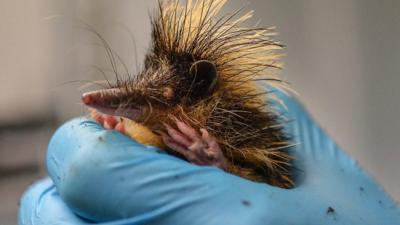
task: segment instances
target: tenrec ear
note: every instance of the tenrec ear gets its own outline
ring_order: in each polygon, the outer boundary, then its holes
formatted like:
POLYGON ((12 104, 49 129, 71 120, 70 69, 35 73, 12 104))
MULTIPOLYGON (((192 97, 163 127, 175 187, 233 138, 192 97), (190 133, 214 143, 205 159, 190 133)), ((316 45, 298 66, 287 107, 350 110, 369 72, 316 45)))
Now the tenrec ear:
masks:
POLYGON ((212 92, 214 88, 217 83, 218 77, 217 70, 216 66, 212 62, 205 60, 199 60, 199 61, 194 62, 190 69, 190 74, 194 79, 194 85, 198 86, 198 87, 201 91, 205 91, 208 93, 212 92))

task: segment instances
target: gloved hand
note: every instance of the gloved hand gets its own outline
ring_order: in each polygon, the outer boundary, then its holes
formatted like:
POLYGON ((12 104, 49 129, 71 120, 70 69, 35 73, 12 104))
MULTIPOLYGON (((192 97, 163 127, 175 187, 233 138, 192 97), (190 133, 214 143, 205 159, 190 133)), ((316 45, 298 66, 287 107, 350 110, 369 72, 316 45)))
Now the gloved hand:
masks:
POLYGON ((47 160, 48 171, 51 179, 46 179, 32 186, 23 196, 19 214, 19 225, 58 224, 78 225, 91 223, 117 225, 129 224, 202 225, 206 224, 249 225, 322 225, 336 224, 355 225, 400 225, 400 211, 397 206, 372 179, 363 172, 356 163, 340 150, 335 144, 315 123, 295 99, 282 95, 287 108, 286 115, 295 121, 287 124, 287 131, 292 134, 297 145, 292 149, 296 159, 299 177, 296 189, 286 190, 252 182, 226 173, 216 168, 196 166, 166 154, 161 150, 140 145, 118 132, 105 130, 92 120, 76 119, 64 125, 56 132, 49 145, 47 160))

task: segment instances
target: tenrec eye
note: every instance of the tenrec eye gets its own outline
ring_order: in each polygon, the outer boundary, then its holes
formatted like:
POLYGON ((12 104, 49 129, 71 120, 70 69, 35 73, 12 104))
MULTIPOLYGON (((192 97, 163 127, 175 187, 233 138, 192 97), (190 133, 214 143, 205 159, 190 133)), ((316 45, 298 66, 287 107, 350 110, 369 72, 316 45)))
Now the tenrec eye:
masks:
POLYGON ((163 90, 163 97, 167 98, 165 99, 170 99, 174 97, 174 92, 172 88, 170 87, 164 87, 163 90))

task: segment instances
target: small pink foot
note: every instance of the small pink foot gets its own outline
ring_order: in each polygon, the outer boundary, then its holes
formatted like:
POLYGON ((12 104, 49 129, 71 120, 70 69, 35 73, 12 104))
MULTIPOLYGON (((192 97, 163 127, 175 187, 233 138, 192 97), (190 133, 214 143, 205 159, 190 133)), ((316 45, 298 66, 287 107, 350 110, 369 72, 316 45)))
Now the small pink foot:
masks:
POLYGON ((92 110, 91 113, 92 118, 96 120, 99 123, 106 129, 112 130, 116 130, 122 133, 126 133, 125 132, 124 124, 115 117, 110 115, 106 115, 99 113, 95 110, 92 110))
POLYGON ((227 168, 227 161, 220 148, 218 144, 216 139, 212 136, 204 129, 200 129, 201 135, 194 129, 188 125, 180 121, 176 121, 176 123, 178 130, 173 128, 167 124, 164 124, 167 130, 168 134, 164 133, 160 133, 165 144, 174 151, 175 151, 183 155, 189 161, 195 164, 200 165, 209 165, 218 167, 224 170, 228 169, 227 168))

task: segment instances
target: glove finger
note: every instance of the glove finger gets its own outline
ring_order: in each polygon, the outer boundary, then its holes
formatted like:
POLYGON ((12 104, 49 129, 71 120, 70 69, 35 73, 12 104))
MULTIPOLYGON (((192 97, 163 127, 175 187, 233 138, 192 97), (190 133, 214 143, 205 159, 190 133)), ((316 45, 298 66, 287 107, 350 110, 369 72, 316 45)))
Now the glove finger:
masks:
MULTIPOLYGON (((328 214, 333 215, 335 210, 351 212, 350 215, 343 214, 339 216, 335 215, 337 220, 341 217, 368 219, 371 224, 393 224, 393 221, 399 221, 400 211, 393 199, 360 167, 358 163, 343 151, 326 133, 313 119, 304 107, 295 97, 289 96, 276 90, 275 94, 283 101, 286 108, 280 106, 276 107, 292 122, 286 123, 286 130, 293 138, 293 142, 298 144, 291 149, 295 157, 295 166, 298 177, 297 182, 298 187, 296 191, 303 192, 302 196, 310 202, 319 202, 323 204, 321 206, 328 214)), ((353 224, 357 224, 355 219, 353 224)))
POLYGON ((240 221, 249 221, 254 215, 254 219, 265 219, 264 207, 267 199, 265 192, 266 185, 254 183, 226 173, 215 167, 196 166, 164 153, 156 148, 144 146, 117 132, 104 130, 97 124, 91 121, 76 119, 62 126, 54 135, 49 145, 47 160, 49 173, 56 185, 61 197, 74 212, 83 217, 97 222, 110 221, 115 221, 122 218, 130 218, 126 220, 121 220, 118 224, 176 224, 177 220, 182 224, 220 224, 224 221, 230 221, 234 224, 240 224, 240 221), (224 209, 229 205, 229 210, 224 209), (264 199, 259 197, 264 195, 264 199))
POLYGON ((43 180, 36 183, 27 190, 22 197, 18 216, 18 225, 38 225, 49 224, 72 225, 84 225, 89 224, 84 221, 76 216, 67 206, 61 199, 57 193, 54 185, 51 180, 47 178, 43 180))

